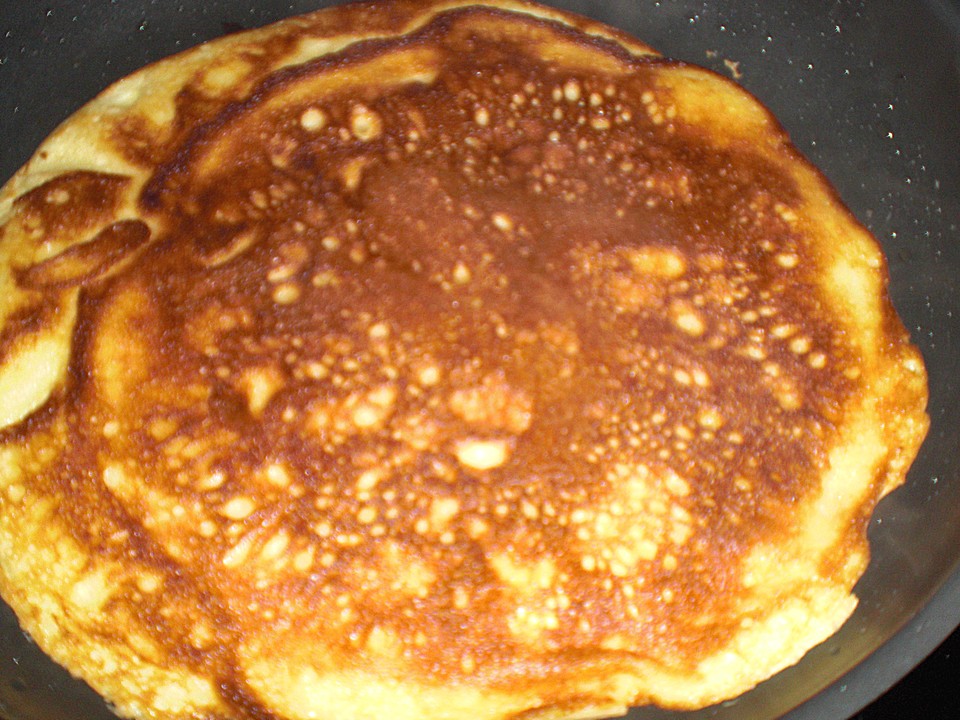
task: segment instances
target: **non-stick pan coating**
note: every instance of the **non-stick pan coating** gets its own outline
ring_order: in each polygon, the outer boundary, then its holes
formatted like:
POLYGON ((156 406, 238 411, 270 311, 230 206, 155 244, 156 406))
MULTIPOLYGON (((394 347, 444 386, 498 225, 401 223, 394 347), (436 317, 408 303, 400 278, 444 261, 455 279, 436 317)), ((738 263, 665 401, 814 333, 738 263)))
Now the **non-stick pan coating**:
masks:
MULTIPOLYGON (((776 113, 798 147, 830 178, 854 213, 879 239, 888 255, 893 301, 926 359, 930 376, 932 429, 905 487, 883 501, 870 528, 874 560, 857 589, 861 607, 839 634, 812 651, 802 662, 734 702, 690 714, 639 708, 630 720, 714 718, 743 720, 847 718, 890 686, 938 645, 960 621, 960 309, 960 3, 944 0, 902 1, 760 0, 700 3, 687 0, 555 0, 551 3, 627 29, 668 55, 734 75, 776 113)), ((153 60, 230 31, 318 8, 321 2, 254 0, 62 0, 45 3, 34 1, 0 3, 0 182, 6 181, 57 123, 112 81, 153 60)), ((20 632, 10 611, 0 603, 0 720, 102 720, 112 717, 94 694, 50 664, 20 632)))

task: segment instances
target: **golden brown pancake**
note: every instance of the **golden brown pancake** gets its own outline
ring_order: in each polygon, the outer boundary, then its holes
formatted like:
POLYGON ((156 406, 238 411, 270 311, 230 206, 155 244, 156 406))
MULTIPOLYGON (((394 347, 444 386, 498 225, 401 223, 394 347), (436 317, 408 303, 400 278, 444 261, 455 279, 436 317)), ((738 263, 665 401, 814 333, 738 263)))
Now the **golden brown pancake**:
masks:
POLYGON ((925 368, 886 295, 887 272, 880 248, 762 106, 738 86, 708 71, 666 59, 619 31, 545 7, 507 0, 477 3, 388 1, 327 10, 212 42, 143 69, 105 91, 64 123, 0 193, 0 592, 41 647, 128 717, 443 720, 555 719, 612 716, 638 704, 692 709, 735 696, 792 663, 838 628, 856 607, 852 588, 868 562, 866 526, 878 499, 901 484, 927 428, 925 368))

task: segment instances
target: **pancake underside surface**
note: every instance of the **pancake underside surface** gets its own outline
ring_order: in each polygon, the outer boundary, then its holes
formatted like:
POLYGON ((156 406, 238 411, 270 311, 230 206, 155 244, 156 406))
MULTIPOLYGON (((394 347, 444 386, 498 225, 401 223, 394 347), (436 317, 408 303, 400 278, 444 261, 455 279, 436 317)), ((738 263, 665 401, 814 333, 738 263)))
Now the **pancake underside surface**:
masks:
POLYGON ((851 589, 869 561, 865 527, 878 500, 902 482, 927 428, 925 369, 886 295, 886 265, 878 247, 759 103, 723 77, 662 57, 619 31, 565 13, 526 3, 389 2, 339 7, 216 41, 153 65, 114 85, 63 124, 0 194, 0 592, 45 651, 100 692, 123 715, 144 718, 393 718, 399 720, 604 717, 641 703, 693 709, 738 695, 797 659, 839 628, 857 604, 851 589))

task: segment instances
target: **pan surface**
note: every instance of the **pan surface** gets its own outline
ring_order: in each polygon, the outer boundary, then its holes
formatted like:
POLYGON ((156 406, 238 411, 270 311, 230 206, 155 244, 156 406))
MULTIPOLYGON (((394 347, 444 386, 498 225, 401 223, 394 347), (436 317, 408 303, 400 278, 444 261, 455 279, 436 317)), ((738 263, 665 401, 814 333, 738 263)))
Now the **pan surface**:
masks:
MULTIPOLYGON (((877 237, 888 255, 893 301, 929 365, 932 428, 906 486, 883 501, 871 525, 872 563, 857 588, 861 606, 841 631, 797 664, 734 702, 688 714, 645 708, 632 711, 631 720, 848 718, 896 682, 960 624, 960 328, 960 1, 750 0, 718 3, 687 0, 547 0, 552 4, 602 20, 631 32, 668 55, 735 75, 776 114, 800 149, 829 177, 853 212, 877 237)), ((56 124, 113 81, 149 62, 233 30, 252 27, 322 6, 318 0, 208 0, 200 4, 177 0, 62 0, 56 3, 0 3, 0 183, 5 182, 56 124)), ((46 659, 21 633, 10 610, 0 602, 0 720, 106 720, 113 717, 97 696, 46 659)))

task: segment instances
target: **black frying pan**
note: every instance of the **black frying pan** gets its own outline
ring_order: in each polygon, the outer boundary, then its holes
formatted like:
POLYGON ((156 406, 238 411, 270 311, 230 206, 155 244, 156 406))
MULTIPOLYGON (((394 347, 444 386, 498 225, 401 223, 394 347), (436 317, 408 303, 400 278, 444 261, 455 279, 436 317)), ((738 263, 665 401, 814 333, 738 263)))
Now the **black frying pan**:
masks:
MULTIPOLYGON (((960 624, 960 291, 960 1, 753 0, 718 2, 683 0, 551 0, 555 4, 629 30, 668 55, 731 73, 724 60, 739 63, 740 82, 773 109, 801 150, 828 175, 848 205, 881 241, 889 258, 893 301, 926 359, 930 376, 932 429, 905 487, 883 501, 871 526, 873 562, 857 588, 862 604, 844 629, 797 664, 736 701, 694 713, 673 713, 649 708, 632 711, 630 720, 767 719, 785 716, 792 720, 848 717, 896 683, 960 624)), ((59 121, 111 82, 153 60, 233 30, 260 25, 323 5, 317 0, 48 0, 1 0, 0 5, 0 183, 8 179, 59 121)), ((95 695, 50 663, 22 636, 9 609, 0 604, 0 720, 105 720, 112 717, 95 695)), ((939 691, 957 694, 955 680, 939 691)))

